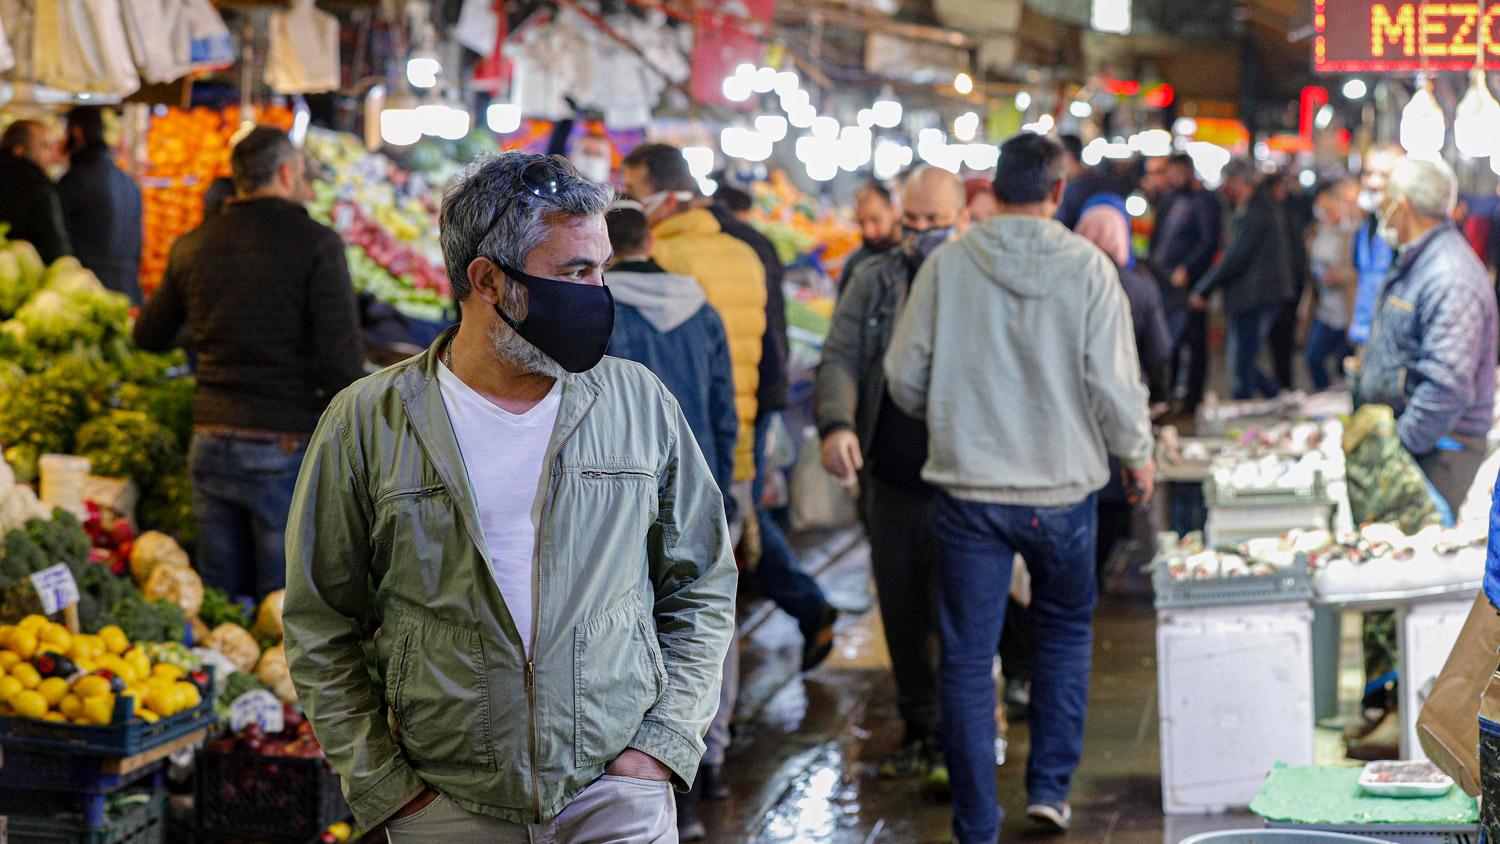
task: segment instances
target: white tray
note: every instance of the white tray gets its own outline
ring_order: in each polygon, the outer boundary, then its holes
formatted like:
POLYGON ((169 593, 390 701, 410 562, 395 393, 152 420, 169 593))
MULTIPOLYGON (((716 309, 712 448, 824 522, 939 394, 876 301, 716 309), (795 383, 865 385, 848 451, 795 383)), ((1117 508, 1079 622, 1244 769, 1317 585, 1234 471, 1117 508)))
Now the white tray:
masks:
POLYGON ((1362 790, 1373 796, 1397 798, 1423 798, 1440 797, 1448 793, 1454 786, 1454 780, 1445 776, 1441 782, 1418 783, 1376 782, 1372 777, 1385 767, 1411 766, 1412 762, 1398 762, 1379 761, 1366 764, 1359 781, 1362 790))

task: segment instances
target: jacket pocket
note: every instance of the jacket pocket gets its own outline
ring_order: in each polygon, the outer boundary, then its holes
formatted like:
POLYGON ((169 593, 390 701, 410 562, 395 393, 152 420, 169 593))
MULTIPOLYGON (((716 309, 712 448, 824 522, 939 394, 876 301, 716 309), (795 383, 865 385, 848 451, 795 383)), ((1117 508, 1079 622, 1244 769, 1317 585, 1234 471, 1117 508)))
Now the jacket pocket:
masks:
POLYGON ((429 618, 405 609, 398 627, 399 632, 389 676, 390 703, 401 732, 401 745, 413 759, 447 766, 460 765, 495 770, 495 760, 490 732, 491 710, 482 641, 478 632, 429 618))
POLYGON ((612 761, 634 737, 644 715, 665 693, 667 675, 654 633, 633 595, 602 615, 577 626, 575 630, 575 766, 581 768, 612 761))

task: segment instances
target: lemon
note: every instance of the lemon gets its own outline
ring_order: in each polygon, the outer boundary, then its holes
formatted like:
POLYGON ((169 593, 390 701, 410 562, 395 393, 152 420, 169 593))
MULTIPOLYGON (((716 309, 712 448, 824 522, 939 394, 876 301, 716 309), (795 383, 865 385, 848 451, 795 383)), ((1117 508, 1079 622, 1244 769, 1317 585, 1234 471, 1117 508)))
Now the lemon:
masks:
POLYGON ((24 687, 19 679, 9 676, 0 677, 0 703, 7 703, 18 693, 24 690, 24 687))
POLYGON ((19 681, 24 688, 28 690, 34 689, 41 683, 41 676, 35 667, 28 663, 20 663, 13 667, 10 675, 19 681))
POLYGON ((0 625, 0 647, 5 647, 9 637, 15 628, 15 625, 9 624, 0 625))
POLYGON ((48 711, 43 715, 43 720, 54 722, 61 722, 65 723, 69 720, 59 712, 53 711, 48 711))
POLYGON ((185 673, 180 667, 167 663, 159 663, 152 667, 151 674, 152 678, 163 678, 170 681, 176 681, 181 679, 185 673))
POLYGON ((95 670, 96 666, 93 660, 89 658, 80 657, 73 660, 75 665, 79 671, 87 672, 91 672, 95 670))
POLYGON ((28 659, 36 652, 38 642, 35 634, 32 630, 19 627, 11 632, 8 643, 8 649, 16 654, 22 660, 28 659))
POLYGON ((91 674, 78 678, 73 685, 73 693, 82 698, 88 698, 108 694, 110 690, 110 684, 108 680, 96 674, 91 674))
POLYGON ((66 679, 59 677, 48 677, 39 683, 36 689, 46 700, 49 707, 55 707, 68 693, 68 684, 66 679))
POLYGON ((19 629, 28 631, 34 633, 39 633, 49 623, 46 617, 38 614, 33 614, 22 619, 16 626, 19 629))
POLYGON ((49 708, 46 699, 38 692, 31 690, 26 690, 18 693, 11 699, 11 704, 17 714, 22 717, 36 719, 42 719, 47 713, 49 708))
POLYGON ((21 656, 15 652, 10 650, 0 650, 0 673, 8 672, 11 667, 22 661, 21 656))
POLYGON ((137 715, 148 723, 155 723, 159 720, 159 716, 155 713, 149 710, 140 710, 137 715))
POLYGON ((130 667, 134 669, 138 680, 151 675, 152 669, 150 658, 139 648, 133 648, 125 653, 123 658, 130 667))
POLYGON ((77 694, 69 693, 62 698, 58 705, 58 711, 68 718, 73 719, 79 717, 82 711, 83 700, 77 694))
POLYGON ((83 703, 83 713, 90 723, 97 725, 108 725, 112 720, 114 708, 114 694, 105 694, 84 698, 83 703))
POLYGON ((38 635, 39 641, 43 643, 55 645, 61 648, 61 652, 65 654, 72 648, 73 637, 64 625, 49 622, 38 635))
POLYGON ((178 691, 170 686, 159 686, 148 692, 146 702, 149 709, 161 716, 170 716, 180 711, 178 691))
POLYGON ((115 654, 125 653, 130 647, 129 639, 121 628, 115 625, 110 625, 101 629, 97 635, 102 641, 108 653, 115 654))
POLYGON ((201 695, 198 689, 194 684, 187 682, 180 682, 175 685, 179 699, 181 705, 179 711, 191 709, 197 706, 201 703, 201 695))

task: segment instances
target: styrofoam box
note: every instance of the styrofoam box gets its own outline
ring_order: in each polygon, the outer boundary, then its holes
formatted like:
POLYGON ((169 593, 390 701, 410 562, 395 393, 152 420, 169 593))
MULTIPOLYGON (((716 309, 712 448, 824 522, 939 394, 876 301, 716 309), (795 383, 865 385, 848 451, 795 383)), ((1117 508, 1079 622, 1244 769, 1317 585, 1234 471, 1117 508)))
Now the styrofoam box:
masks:
POLYGON ((1205 538, 1209 545, 1222 545, 1255 538, 1277 536, 1293 529, 1328 529, 1332 507, 1326 503, 1313 504, 1267 505, 1236 507, 1215 507, 1208 510, 1205 526, 1205 538))
POLYGON ((1454 646, 1473 605, 1473 596, 1453 600, 1434 601, 1407 605, 1398 611, 1398 649, 1401 655, 1400 710, 1402 722, 1401 755, 1403 759, 1427 761, 1416 735, 1416 727, 1420 709, 1454 646))
POLYGON ((1250 804, 1274 764, 1311 765, 1314 751, 1311 639, 1312 611, 1305 602, 1162 611, 1158 616, 1157 641, 1163 809, 1167 815, 1217 813, 1250 804))

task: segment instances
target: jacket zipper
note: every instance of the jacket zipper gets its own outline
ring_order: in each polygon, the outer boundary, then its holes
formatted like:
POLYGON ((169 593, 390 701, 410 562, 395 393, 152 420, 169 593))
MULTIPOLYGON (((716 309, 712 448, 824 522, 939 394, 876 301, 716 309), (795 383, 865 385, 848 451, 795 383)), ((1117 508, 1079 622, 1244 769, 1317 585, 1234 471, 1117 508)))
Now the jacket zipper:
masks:
POLYGON ((527 650, 525 672, 530 721, 530 765, 536 824, 542 822, 542 810, 538 764, 539 744, 538 721, 535 688, 535 670, 534 657, 540 622, 540 586, 542 574, 540 548, 549 526, 556 480, 560 469, 561 451, 582 422, 582 415, 558 444, 554 453, 544 493, 544 502, 534 549, 533 609, 530 642, 527 650))

